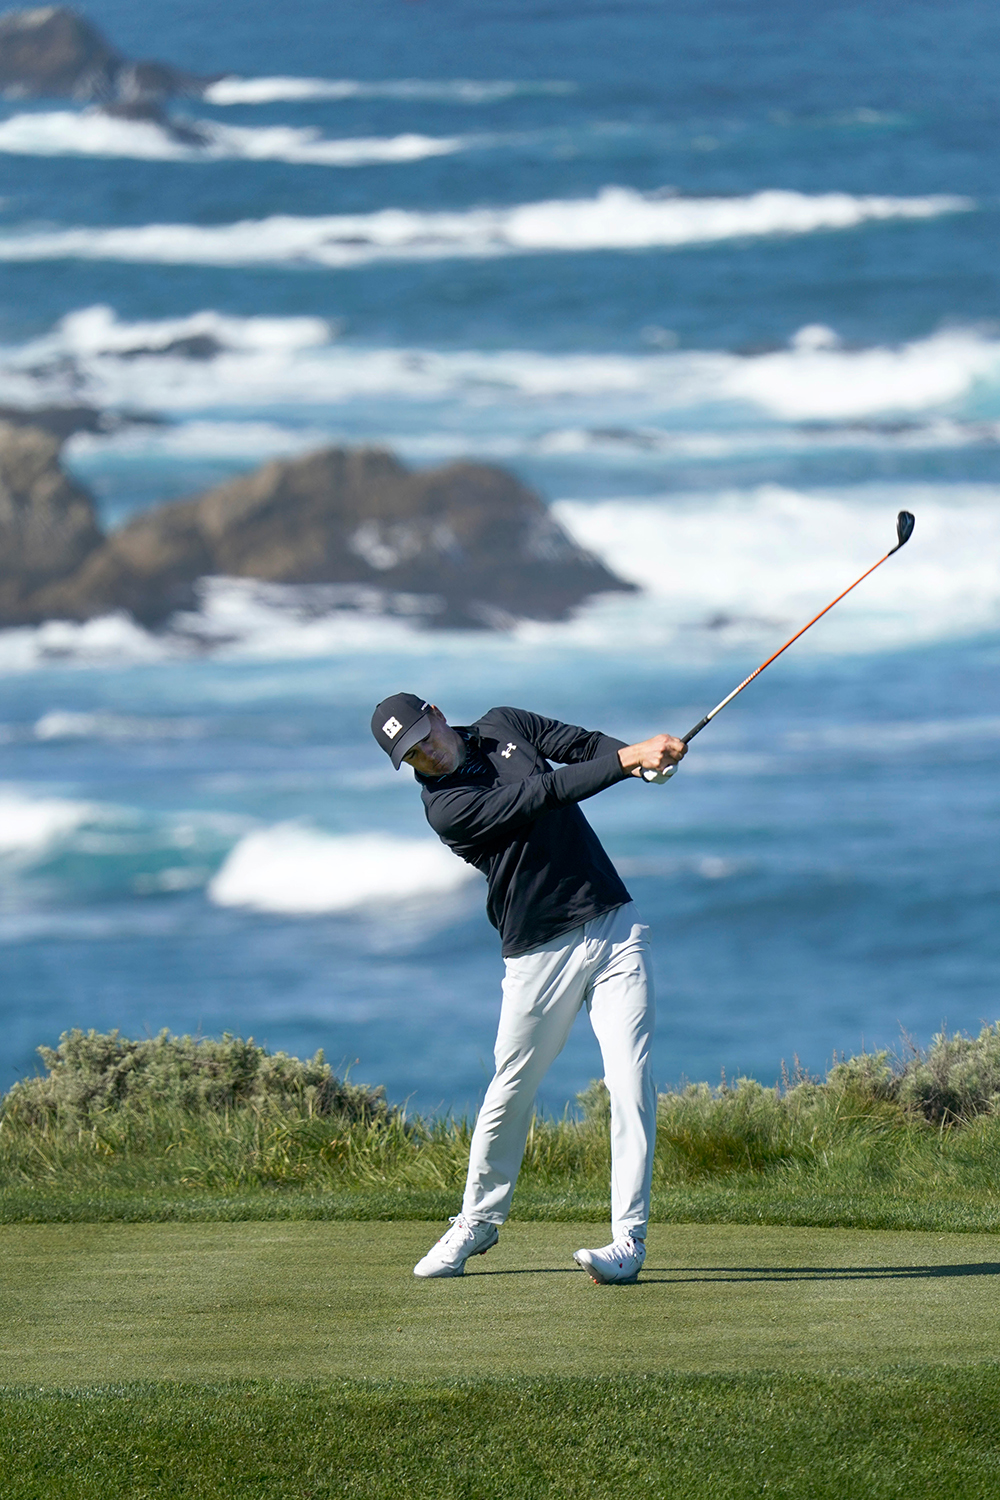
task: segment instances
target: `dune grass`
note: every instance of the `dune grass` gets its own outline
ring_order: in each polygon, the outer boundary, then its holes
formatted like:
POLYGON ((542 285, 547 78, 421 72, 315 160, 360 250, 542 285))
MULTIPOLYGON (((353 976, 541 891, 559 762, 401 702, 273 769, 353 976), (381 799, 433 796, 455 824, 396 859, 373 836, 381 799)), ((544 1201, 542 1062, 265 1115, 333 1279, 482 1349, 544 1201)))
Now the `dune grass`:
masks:
POLYGON ((1000 1488, 1000 1441, 995 1415, 1000 1397, 1000 1368, 989 1365, 940 1371, 899 1370, 860 1375, 671 1375, 606 1379, 558 1378, 412 1384, 346 1381, 297 1383, 137 1384, 49 1392, 0 1390, 0 1479, 5 1500, 310 1500, 589 1500, 618 1500, 622 1494, 685 1500, 747 1500, 764 1495, 782 1500, 940 1500, 992 1500, 1000 1488))
MULTIPOLYGON (((47 1072, 14 1086, 0 1105, 0 1221, 319 1219, 438 1218, 455 1211, 464 1178, 471 1125, 466 1119, 410 1119, 374 1091, 336 1079, 320 1055, 307 1061, 267 1052, 247 1040, 158 1037, 136 1043, 112 1034, 73 1032, 55 1050, 41 1049, 47 1072)), ((703 1084, 660 1096, 653 1215, 657 1221, 753 1222, 974 1231, 1000 1229, 1000 1029, 987 1026, 978 1037, 937 1037, 926 1053, 914 1048, 901 1060, 879 1053, 840 1061, 822 1081, 796 1074, 772 1089, 745 1078, 713 1088, 703 1084)), ((609 1171, 606 1091, 595 1083, 572 1116, 534 1121, 515 1200, 515 1217, 551 1220, 602 1219, 606 1213, 609 1171)))

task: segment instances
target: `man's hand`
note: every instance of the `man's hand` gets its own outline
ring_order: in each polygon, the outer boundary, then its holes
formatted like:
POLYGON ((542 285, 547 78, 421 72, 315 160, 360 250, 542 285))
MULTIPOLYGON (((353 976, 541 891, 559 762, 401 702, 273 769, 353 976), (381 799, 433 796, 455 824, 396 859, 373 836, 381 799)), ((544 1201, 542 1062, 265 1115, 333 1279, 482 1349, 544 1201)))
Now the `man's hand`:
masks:
POLYGON ((673 764, 677 764, 686 755, 688 747, 682 740, 668 734, 661 734, 643 742, 619 750, 618 755, 623 769, 630 771, 633 776, 641 777, 644 770, 660 771, 673 764))

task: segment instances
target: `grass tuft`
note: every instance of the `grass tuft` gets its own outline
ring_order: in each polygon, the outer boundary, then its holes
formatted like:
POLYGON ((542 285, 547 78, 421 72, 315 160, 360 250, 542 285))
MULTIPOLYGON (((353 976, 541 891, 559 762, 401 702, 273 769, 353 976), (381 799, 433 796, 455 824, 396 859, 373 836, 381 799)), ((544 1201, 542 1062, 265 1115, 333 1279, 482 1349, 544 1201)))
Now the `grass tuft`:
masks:
MULTIPOLYGON (((336 1078, 320 1053, 305 1062, 228 1035, 219 1040, 161 1035, 137 1043, 109 1033, 72 1031, 54 1049, 40 1048, 46 1072, 16 1084, 0 1102, 0 1219, 357 1217, 363 1218, 436 1217, 453 1210, 464 1180, 472 1125, 466 1118, 409 1118, 376 1091, 336 1078)), ((771 1088, 745 1077, 713 1088, 703 1083, 659 1096, 654 1218, 982 1230, 1000 1227, 1000 1036, 999 1024, 974 1037, 938 1035, 925 1052, 911 1045, 901 1059, 882 1052, 838 1060, 823 1080, 796 1071, 771 1088)), ((610 1168, 607 1091, 597 1081, 580 1097, 578 1113, 532 1122, 514 1209, 522 1218, 591 1219, 604 1216, 610 1168)))

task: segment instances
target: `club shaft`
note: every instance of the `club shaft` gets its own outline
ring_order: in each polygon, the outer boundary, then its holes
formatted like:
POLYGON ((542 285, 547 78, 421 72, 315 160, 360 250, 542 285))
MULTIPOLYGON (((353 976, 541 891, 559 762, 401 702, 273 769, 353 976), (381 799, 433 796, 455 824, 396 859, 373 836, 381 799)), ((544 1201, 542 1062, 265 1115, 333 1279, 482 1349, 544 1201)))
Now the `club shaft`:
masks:
POLYGON ((747 677, 689 731, 682 738, 683 743, 687 744, 726 706, 775 660, 831 609, 898 550, 898 546, 889 552, 864 573, 780 647, 776 652, 747 677))

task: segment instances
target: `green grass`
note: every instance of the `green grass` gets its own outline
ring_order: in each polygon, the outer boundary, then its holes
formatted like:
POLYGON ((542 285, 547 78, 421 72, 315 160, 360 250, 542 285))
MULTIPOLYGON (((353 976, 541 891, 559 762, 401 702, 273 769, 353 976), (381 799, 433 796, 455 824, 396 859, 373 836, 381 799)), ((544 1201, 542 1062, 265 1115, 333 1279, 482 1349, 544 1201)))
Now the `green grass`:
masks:
POLYGON ((850 1500, 993 1497, 1000 1491, 1000 1366, 1000 1237, 728 1225, 676 1225, 652 1230, 645 1274, 634 1288, 596 1288, 569 1260, 574 1247, 603 1239, 605 1226, 523 1222, 505 1225, 500 1244, 459 1280, 418 1282, 410 1267, 442 1226, 419 1223, 12 1224, 0 1228, 0 1490, 5 1500, 102 1500, 186 1497, 472 1500, 614 1497, 827 1497, 850 1500))
POLYGON ((987 1027, 979 1038, 943 1038, 901 1063, 864 1055, 836 1066, 824 1082, 795 1077, 770 1090, 750 1080, 661 1096, 649 1261, 637 1287, 597 1288, 571 1265, 572 1249, 607 1238, 607 1096, 592 1087, 577 1118, 535 1121, 514 1205, 499 1246, 458 1281, 418 1283, 410 1269, 459 1202, 470 1133, 466 1120, 408 1120, 377 1093, 336 1080, 322 1061, 270 1056, 249 1042, 72 1034, 45 1056, 48 1075, 15 1087, 0 1104, 0 1470, 1 1500, 339 1497, 396 1500, 589 1500, 622 1495, 731 1500, 764 1495, 799 1500, 992 1500, 1000 1491, 1000 1298, 1000 1029, 987 1027))
POLYGON ((993 1500, 1000 1490, 1000 1368, 985 1366, 937 1371, 882 1371, 874 1374, 699 1376, 522 1379, 409 1385, 347 1381, 281 1384, 250 1382, 203 1386, 139 1384, 54 1392, 0 1391, 0 1479, 5 1500, 216 1500, 610 1500, 627 1496, 687 1500, 737 1500, 760 1496, 807 1500, 993 1500))
MULTIPOLYGON (((9 1109, 0 1122, 0 1222, 330 1219, 384 1220, 444 1218, 460 1204, 468 1153, 469 1125, 462 1121, 406 1122, 400 1117, 369 1120, 301 1115, 265 1101, 218 1112, 198 1112, 160 1103, 106 1110, 84 1120, 64 1116, 27 1121, 9 1109)), ((939 1128, 880 1101, 864 1109, 824 1094, 790 1101, 749 1081, 724 1092, 661 1096, 653 1198, 653 1222, 748 1222, 981 1232, 1000 1230, 1000 1115, 989 1114, 959 1126, 939 1128)), ((515 1218, 556 1221, 599 1220, 607 1216, 610 1169, 607 1124, 596 1108, 584 1118, 535 1122, 514 1201, 515 1218)))
MULTIPOLYGON (((454 1211, 461 1198, 471 1130, 467 1119, 408 1119, 375 1091, 336 1080, 319 1054, 308 1062, 265 1051, 249 1041, 158 1037, 135 1043, 111 1034, 73 1032, 55 1050, 41 1049, 48 1073, 16 1085, 0 1103, 0 1222, 319 1220, 437 1218, 454 1211)), ((747 1222, 978 1232, 1000 1230, 1000 1027, 986 1027, 978 1038, 936 1038, 929 1050, 896 1063, 879 1053, 841 1061, 823 1082, 796 1075, 774 1089, 745 1078, 713 1090, 704 1084, 660 1096, 653 1201, 654 1222, 747 1222)), ((515 1218, 554 1221, 605 1218, 610 1171, 607 1094, 595 1083, 582 1098, 579 1116, 534 1121, 514 1202, 515 1218)))
POLYGON ((4 1226, 0 1231, 0 1384, 46 1386, 144 1380, 333 1379, 349 1375, 378 1380, 702 1372, 875 1370, 889 1364, 960 1364, 994 1358, 1000 1348, 1000 1237, 731 1226, 663 1226, 651 1234, 646 1269, 635 1288, 597 1288, 570 1260, 578 1245, 604 1242, 607 1226, 528 1223, 506 1225, 499 1245, 458 1280, 418 1281, 411 1268, 442 1227, 414 1222, 383 1224, 288 1223, 4 1226))
POLYGON ((654 1231, 644 1277, 632 1288, 599 1288, 571 1266, 571 1249, 602 1234, 598 1226, 528 1223, 505 1226, 500 1245, 459 1280, 418 1282, 410 1268, 440 1225, 289 1223, 12 1225, 0 1229, 0 1492, 6 1500, 341 1497, 374 1500, 619 1500, 620 1495, 733 1500, 754 1496, 841 1500, 991 1500, 1000 1490, 1000 1366, 993 1361, 1000 1336, 1000 1238, 685 1224, 654 1231))

